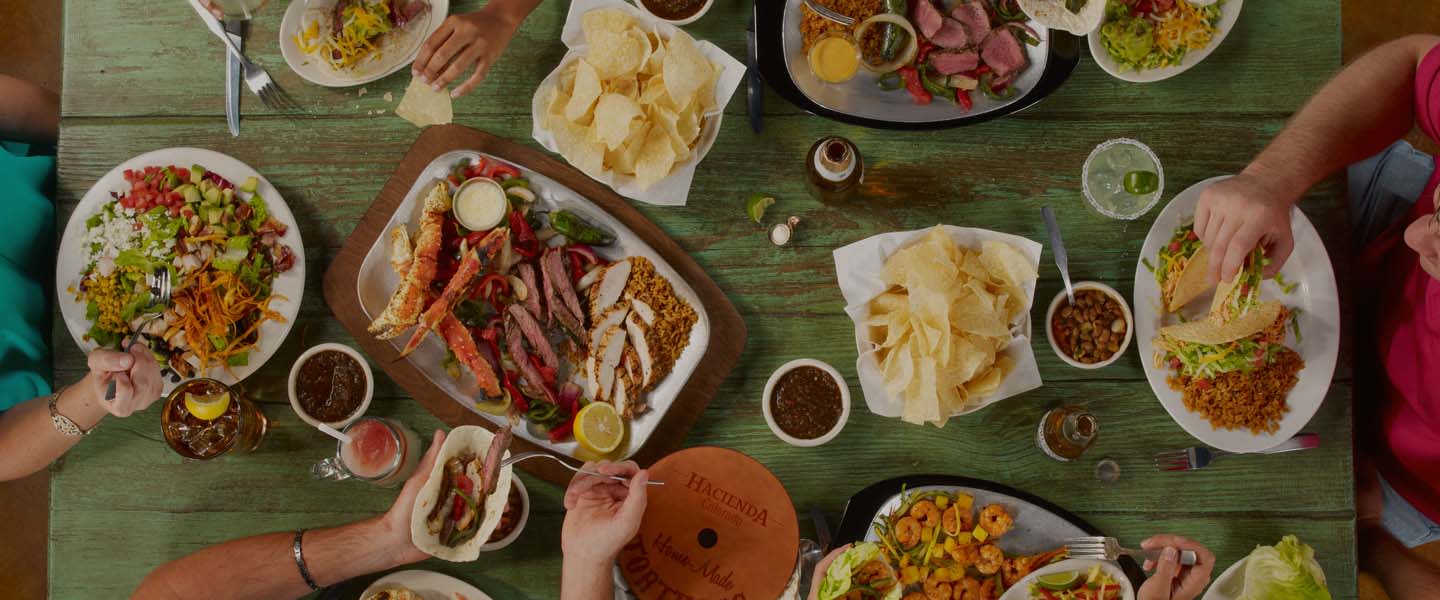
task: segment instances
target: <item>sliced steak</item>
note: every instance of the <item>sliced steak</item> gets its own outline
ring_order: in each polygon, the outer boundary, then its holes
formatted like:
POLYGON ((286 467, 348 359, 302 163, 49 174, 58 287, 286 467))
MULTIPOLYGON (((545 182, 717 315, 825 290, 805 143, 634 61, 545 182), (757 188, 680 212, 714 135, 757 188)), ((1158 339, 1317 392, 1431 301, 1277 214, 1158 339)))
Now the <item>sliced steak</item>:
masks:
POLYGON ((529 342, 530 346, 541 359, 542 363, 547 367, 559 370, 559 360, 550 342, 536 320, 528 311, 517 304, 510 304, 507 308, 508 314, 515 319, 525 339, 529 342))
POLYGON ((392 0, 392 18, 396 26, 403 27, 421 14, 428 8, 428 4, 422 0, 392 0))
POLYGON ((1014 34, 1007 26, 996 30, 987 37, 981 49, 981 58, 992 70, 997 78, 1004 78, 1024 68, 1028 63, 1023 47, 1014 34))
POLYGON ((526 288, 526 298, 524 302, 526 308, 534 318, 539 319, 544 317, 541 301, 542 290, 538 286, 533 266, 528 263, 520 263, 517 267, 520 279, 526 288))
MULTIPOLYGON (((501 427, 495 434, 485 455, 482 474, 483 486, 483 498, 493 494, 497 485, 501 460, 507 451, 513 435, 508 427, 501 427)), ((483 504, 483 500, 477 498, 477 504, 483 504)))
POLYGON ((979 65, 979 55, 974 51, 969 50, 958 52, 938 52, 930 54, 929 58, 932 66, 939 74, 948 75, 971 71, 975 70, 979 65))
POLYGON ((522 334, 513 316, 507 316, 504 325, 504 340, 512 361, 518 368, 522 376, 529 383, 529 387, 540 392, 546 401, 552 404, 558 404, 558 400, 555 394, 545 382, 539 371, 529 359, 522 342, 522 334))
POLYGON ((978 1, 971 1, 957 5, 951 12, 950 16, 959 22, 964 29, 972 45, 978 45, 989 34, 991 27, 989 17, 982 3, 978 1))
POLYGON ((551 250, 543 254, 540 260, 541 275, 548 317, 551 322, 559 321, 574 337, 583 337, 585 333, 581 313, 578 309, 578 299, 561 262, 559 252, 551 250), (572 302, 577 310, 573 313, 570 308, 572 302), (566 290, 569 292, 569 299, 564 299, 566 290))
POLYGON ((943 16, 931 0, 914 0, 915 5, 912 11, 912 19, 917 26, 922 36, 926 38, 931 38, 941 29, 943 16))
POLYGON ((948 17, 943 19, 942 26, 930 39, 934 44, 943 48, 960 49, 974 45, 979 39, 972 40, 962 24, 956 20, 948 17))

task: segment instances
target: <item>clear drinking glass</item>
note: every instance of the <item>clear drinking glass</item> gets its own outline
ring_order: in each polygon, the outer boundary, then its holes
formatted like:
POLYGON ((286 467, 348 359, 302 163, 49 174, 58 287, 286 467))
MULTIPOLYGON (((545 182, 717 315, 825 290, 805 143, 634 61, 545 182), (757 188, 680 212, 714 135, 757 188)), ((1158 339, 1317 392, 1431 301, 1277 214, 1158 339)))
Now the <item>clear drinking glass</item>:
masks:
POLYGON ((162 431, 166 441, 175 452, 187 458, 199 460, 213 459, 229 452, 251 452, 258 447, 268 429, 269 422, 263 412, 245 397, 239 389, 208 378, 198 378, 179 384, 166 398, 162 415, 162 431), (201 420, 186 409, 185 397, 187 393, 202 396, 226 393, 230 394, 230 401, 224 413, 212 420, 201 420))
POLYGON ((1082 174, 1083 193, 1090 206, 1103 215, 1114 219, 1133 220, 1145 215, 1160 200, 1164 190, 1164 175, 1159 159, 1149 147, 1138 141, 1125 137, 1104 142, 1095 148, 1084 163, 1082 174), (1158 182, 1153 192, 1145 194, 1133 194, 1127 191, 1124 184, 1127 174, 1135 171, 1153 173, 1158 182))
POLYGON ((398 421, 375 417, 364 417, 345 427, 344 432, 351 438, 351 442, 337 441, 336 455, 312 465, 311 472, 314 477, 324 480, 334 480, 357 479, 381 486, 391 486, 404 481, 413 473, 422 454, 421 443, 417 434, 411 429, 398 421))

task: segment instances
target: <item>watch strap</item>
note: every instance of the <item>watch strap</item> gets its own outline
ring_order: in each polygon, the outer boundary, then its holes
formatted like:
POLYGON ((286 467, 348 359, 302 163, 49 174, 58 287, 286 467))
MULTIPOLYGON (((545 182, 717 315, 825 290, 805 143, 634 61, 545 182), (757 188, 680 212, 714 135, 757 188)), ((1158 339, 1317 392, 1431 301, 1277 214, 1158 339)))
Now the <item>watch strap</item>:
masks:
POLYGON ((74 421, 68 417, 60 413, 58 409, 58 401, 62 393, 68 389, 68 387, 59 389, 52 394, 48 403, 48 410, 51 418, 52 424, 57 431, 63 435, 74 437, 78 437, 88 435, 93 428, 89 431, 83 429, 74 421))

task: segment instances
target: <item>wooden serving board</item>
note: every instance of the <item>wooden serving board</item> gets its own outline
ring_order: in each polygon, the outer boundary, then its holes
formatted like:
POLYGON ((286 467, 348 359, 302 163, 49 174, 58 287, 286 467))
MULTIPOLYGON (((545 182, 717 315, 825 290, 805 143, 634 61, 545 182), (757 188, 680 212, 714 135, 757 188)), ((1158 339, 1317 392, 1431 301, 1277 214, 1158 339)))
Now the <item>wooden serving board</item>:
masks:
MULTIPOLYGON (((459 404, 399 354, 397 348, 365 331, 370 322, 354 289, 362 263, 417 177, 438 155, 457 150, 471 150, 495 155, 543 174, 594 202, 652 247, 694 290, 710 319, 712 332, 726 332, 712 336, 703 356, 653 434, 631 459, 645 466, 678 449, 686 436, 739 358, 746 341, 746 326, 730 300, 676 242, 632 207, 621 196, 577 170, 537 151, 481 131, 453 124, 426 128, 413 144, 325 272, 323 287, 325 299, 332 311, 376 365, 409 392, 422 405, 449 426, 480 425, 493 430, 495 425, 459 404)), ((574 473, 549 461, 525 461, 518 465, 535 475, 564 486, 574 473)), ((518 437, 512 442, 512 452, 544 449, 518 437)), ((572 464, 579 464, 574 458, 560 456, 572 464)))

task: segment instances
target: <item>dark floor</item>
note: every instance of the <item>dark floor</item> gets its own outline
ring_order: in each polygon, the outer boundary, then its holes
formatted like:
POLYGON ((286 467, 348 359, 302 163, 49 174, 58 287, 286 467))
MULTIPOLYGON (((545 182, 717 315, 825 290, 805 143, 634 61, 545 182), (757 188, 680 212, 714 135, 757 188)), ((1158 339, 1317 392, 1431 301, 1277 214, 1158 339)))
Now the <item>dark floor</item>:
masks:
MULTIPOLYGON (((46 596, 46 574, 49 491, 48 474, 42 473, 25 480, 0 484, 0 540, 0 596, 19 598, 42 598, 46 596)), ((30 80, 58 93, 61 85, 61 0, 0 0, 0 72, 30 80)), ((1405 34, 1427 32, 1440 34, 1440 8, 1416 9, 1430 3, 1413 0, 1343 0, 1343 51, 1346 62, 1382 42, 1405 34)), ((1387 598, 1375 582, 1362 574, 1361 599, 1377 600, 1387 598)), ((1410 141, 1434 153, 1440 153, 1440 145, 1417 134, 1410 141)), ((1440 542, 1421 549, 1429 558, 1440 563, 1440 542)))

